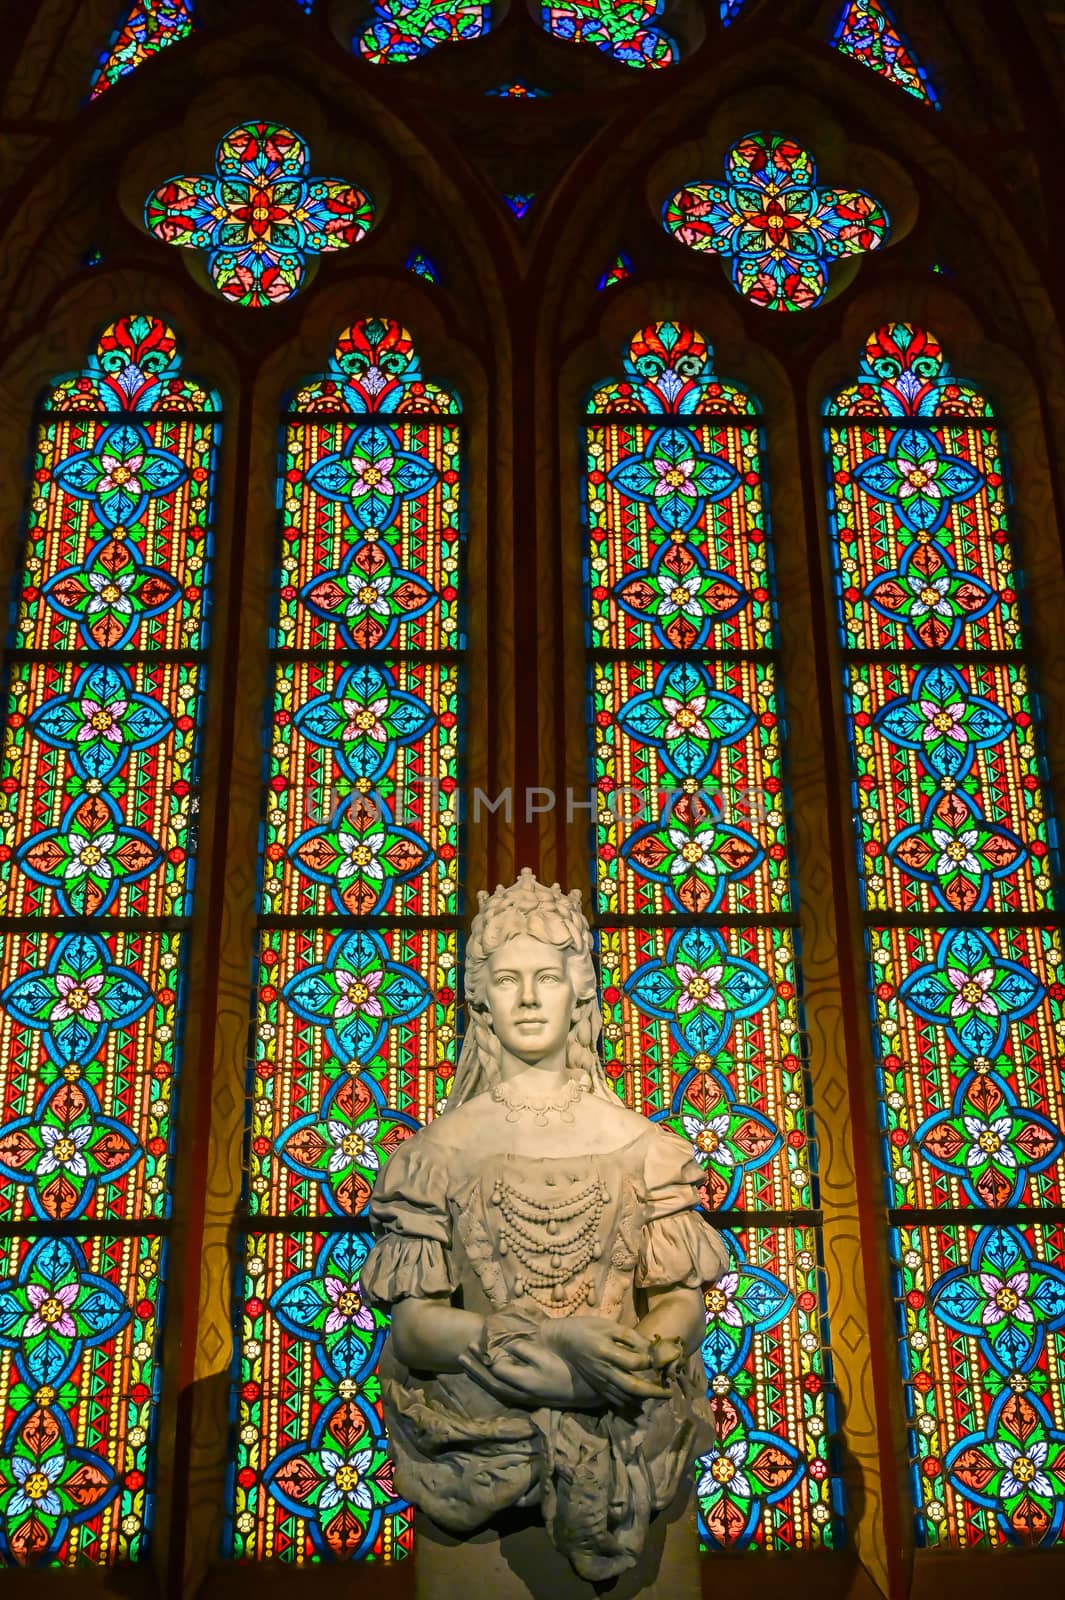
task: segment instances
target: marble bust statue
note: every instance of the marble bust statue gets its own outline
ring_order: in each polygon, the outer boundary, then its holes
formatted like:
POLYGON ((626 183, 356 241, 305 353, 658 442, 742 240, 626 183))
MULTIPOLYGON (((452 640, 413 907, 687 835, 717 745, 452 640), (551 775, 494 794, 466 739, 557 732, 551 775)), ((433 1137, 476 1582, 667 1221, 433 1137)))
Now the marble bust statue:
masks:
POLYGON ((596 1049, 601 1025, 589 929, 578 898, 541 885, 527 870, 513 886, 481 895, 465 962, 470 1023, 446 1111, 395 1151, 379 1178, 369 1205, 376 1241, 364 1268, 363 1286, 370 1299, 393 1310, 392 1332, 382 1366, 383 1396, 399 1491, 451 1535, 469 1535, 509 1508, 537 1507, 551 1539, 582 1580, 612 1580, 639 1561, 652 1517, 674 1500, 696 1447, 710 1441, 710 1416, 698 1353, 704 1333, 703 1287, 726 1269, 722 1239, 695 1208, 701 1171, 685 1142, 623 1107, 608 1086, 596 1049))

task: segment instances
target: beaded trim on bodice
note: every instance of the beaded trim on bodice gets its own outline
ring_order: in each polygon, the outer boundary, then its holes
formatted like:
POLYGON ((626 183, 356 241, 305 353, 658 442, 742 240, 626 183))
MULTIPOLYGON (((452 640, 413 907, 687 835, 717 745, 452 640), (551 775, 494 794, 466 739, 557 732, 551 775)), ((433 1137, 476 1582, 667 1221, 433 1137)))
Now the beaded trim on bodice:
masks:
POLYGON ((451 1202, 456 1234, 490 1304, 498 1311, 518 1301, 550 1318, 585 1313, 616 1317, 631 1287, 644 1220, 639 1181, 646 1138, 640 1137, 622 1148, 600 1155, 563 1158, 490 1157, 467 1188, 457 1193, 451 1202))
POLYGON ((564 1314, 595 1300, 595 1285, 582 1274, 602 1255, 601 1229, 604 1208, 610 1199, 609 1191, 597 1177, 554 1201, 540 1199, 498 1177, 493 1188, 490 1204, 498 1209, 498 1250, 501 1257, 512 1256, 515 1264, 514 1292, 530 1296, 552 1315, 564 1314))

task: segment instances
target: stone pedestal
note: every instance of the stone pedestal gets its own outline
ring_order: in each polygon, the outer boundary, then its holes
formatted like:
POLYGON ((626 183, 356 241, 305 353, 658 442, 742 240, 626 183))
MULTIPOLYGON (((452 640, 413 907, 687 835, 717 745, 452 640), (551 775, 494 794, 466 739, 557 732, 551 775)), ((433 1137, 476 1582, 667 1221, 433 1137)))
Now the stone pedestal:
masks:
POLYGON ((639 1565, 606 1584, 592 1584, 581 1579, 552 1545, 536 1513, 513 1512, 494 1527, 464 1539, 455 1538, 419 1512, 416 1518, 415 1584, 417 1600, 547 1600, 701 1600, 700 1572, 694 1500, 686 1477, 684 1489, 672 1506, 653 1521, 639 1565))

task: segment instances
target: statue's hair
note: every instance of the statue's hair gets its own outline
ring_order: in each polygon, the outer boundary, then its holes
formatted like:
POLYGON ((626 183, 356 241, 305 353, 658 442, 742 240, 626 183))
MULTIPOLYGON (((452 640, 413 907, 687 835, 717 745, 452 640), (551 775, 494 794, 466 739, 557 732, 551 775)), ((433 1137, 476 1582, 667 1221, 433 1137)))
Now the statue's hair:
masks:
POLYGON ((466 951, 465 984, 469 1021, 448 1104, 452 1108, 491 1088, 501 1080, 502 1047, 490 1023, 485 999, 489 958, 509 940, 523 934, 568 952, 568 970, 577 1000, 566 1050, 566 1071, 589 1081, 592 1092, 612 1097, 597 1050, 601 1024, 590 928, 582 909, 579 889, 565 895, 557 883, 549 888, 541 884, 527 867, 513 886, 499 886, 492 895, 482 890, 466 951))

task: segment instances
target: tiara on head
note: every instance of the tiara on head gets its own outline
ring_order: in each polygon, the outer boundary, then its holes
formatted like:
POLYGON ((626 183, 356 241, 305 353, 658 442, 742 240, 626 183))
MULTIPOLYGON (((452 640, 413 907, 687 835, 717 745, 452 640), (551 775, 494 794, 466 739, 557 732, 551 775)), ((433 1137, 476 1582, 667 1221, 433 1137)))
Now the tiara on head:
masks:
POLYGON ((561 914, 567 923, 576 918, 587 927, 587 922, 582 909, 582 894, 579 888, 564 893, 557 882, 549 886, 540 883, 531 868, 523 867, 515 883, 508 885, 499 884, 493 892, 482 890, 478 892, 478 911, 474 921, 474 934, 486 918, 512 910, 523 916, 551 910, 561 914))

